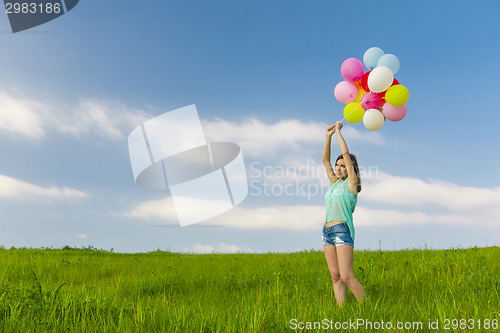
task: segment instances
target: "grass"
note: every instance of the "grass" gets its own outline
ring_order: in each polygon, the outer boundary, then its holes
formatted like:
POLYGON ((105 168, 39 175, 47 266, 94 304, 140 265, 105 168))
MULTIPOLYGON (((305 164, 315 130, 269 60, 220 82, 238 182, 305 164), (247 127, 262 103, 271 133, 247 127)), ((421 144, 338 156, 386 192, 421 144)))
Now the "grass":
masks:
POLYGON ((159 251, 139 254, 122 254, 88 248, 76 249, 65 247, 65 249, 0 249, 0 332, 255 332, 279 332, 302 328, 320 331, 324 328, 346 328, 342 331, 354 331, 352 324, 364 324, 356 327, 358 331, 380 331, 390 323, 394 331, 405 332, 428 331, 430 323, 438 324, 439 330, 458 328, 461 332, 476 331, 494 331, 499 324, 500 247, 444 250, 355 251, 354 274, 364 287, 369 299, 360 306, 349 291, 345 307, 336 307, 332 286, 323 253, 316 251, 294 253, 242 254, 184 254, 159 251), (395 329, 399 322, 403 329, 395 329))

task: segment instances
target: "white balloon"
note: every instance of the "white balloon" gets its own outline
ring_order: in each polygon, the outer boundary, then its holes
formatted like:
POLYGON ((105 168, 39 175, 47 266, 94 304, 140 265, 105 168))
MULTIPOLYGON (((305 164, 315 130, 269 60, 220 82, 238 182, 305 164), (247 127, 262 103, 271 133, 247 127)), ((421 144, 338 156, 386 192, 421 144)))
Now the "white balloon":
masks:
POLYGON ((366 128, 372 131, 376 131, 380 129, 384 124, 385 119, 383 113, 376 109, 370 109, 365 112, 365 113, 363 117, 363 122, 366 128))
POLYGON ((367 83, 370 91, 378 93, 387 90, 391 85, 394 79, 394 76, 392 70, 385 66, 380 66, 373 69, 370 73, 368 77, 367 83))

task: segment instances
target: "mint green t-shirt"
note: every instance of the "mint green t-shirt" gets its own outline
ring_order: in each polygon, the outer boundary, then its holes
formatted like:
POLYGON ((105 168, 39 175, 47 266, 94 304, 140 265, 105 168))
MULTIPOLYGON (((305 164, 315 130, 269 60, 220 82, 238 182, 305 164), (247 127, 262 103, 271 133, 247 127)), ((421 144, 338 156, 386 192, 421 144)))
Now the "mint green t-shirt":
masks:
POLYGON ((348 225, 351 236, 354 242, 355 233, 352 215, 355 209, 357 202, 357 195, 355 195, 348 189, 347 179, 338 179, 325 194, 326 214, 325 223, 333 221, 343 221, 348 225))

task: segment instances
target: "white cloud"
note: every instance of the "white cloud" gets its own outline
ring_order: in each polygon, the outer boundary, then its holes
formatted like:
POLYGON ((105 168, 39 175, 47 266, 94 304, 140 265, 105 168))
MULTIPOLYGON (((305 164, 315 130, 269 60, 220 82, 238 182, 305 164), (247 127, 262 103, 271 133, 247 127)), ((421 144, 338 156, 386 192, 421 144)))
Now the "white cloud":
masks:
POLYGON ((12 96, 3 91, 0 91, 0 130, 10 134, 19 135, 32 139, 36 139, 45 136, 45 129, 44 122, 40 114, 44 107, 42 104, 32 100, 12 96))
POLYGON ((177 216, 173 202, 171 197, 161 199, 142 202, 136 205, 135 207, 128 211, 123 213, 117 213, 126 217, 145 219, 157 219, 171 221, 177 221, 177 216))
POLYGON ((213 224, 245 229, 286 229, 298 231, 313 230, 320 230, 324 221, 325 207, 317 205, 298 205, 296 206, 275 206, 255 208, 248 208, 236 207, 231 211, 219 217, 213 219, 213 224))
MULTIPOLYGON (((424 181, 414 178, 393 176, 379 171, 378 176, 374 174, 365 178, 364 189, 358 197, 358 205, 354 214, 356 226, 394 226, 434 224, 439 225, 463 225, 470 223, 495 229, 500 229, 500 188, 482 188, 466 187, 437 180, 424 181), (368 208, 374 204, 381 208, 368 208)), ((305 205, 285 206, 274 205, 265 207, 245 208, 239 206, 207 222, 202 222, 207 224, 247 229, 268 229, 275 228, 299 231, 310 230, 319 230, 324 220, 325 208, 321 205, 305 205)), ((141 203, 122 215, 144 219, 154 219, 176 221, 175 210, 172 202, 171 198, 141 203)))
POLYGON ((500 216, 500 187, 492 188, 486 188, 462 186, 448 182, 432 179, 425 181, 417 178, 394 176, 380 171, 375 175, 365 178, 366 183, 365 186, 366 192, 362 194, 363 200, 367 200, 379 203, 383 203, 397 206, 420 207, 426 207, 431 205, 438 206, 452 211, 477 215, 481 215, 488 214, 492 216, 500 216))
POLYGON ((181 249, 182 252, 197 253, 234 253, 247 252, 251 252, 251 249, 247 247, 241 248, 234 244, 227 244, 223 242, 217 242, 214 246, 206 244, 195 243, 190 246, 186 247, 186 246, 181 249))
MULTIPOLYGON (((324 217, 324 207, 320 206, 305 206, 279 206, 255 208, 246 208, 236 207, 229 211, 212 219, 208 222, 202 222, 203 225, 209 225, 224 226, 248 229, 268 229, 275 228, 297 230, 313 230, 321 227, 322 220, 324 217)), ((168 223, 177 220, 174 207, 171 198, 161 199, 162 200, 149 201, 140 203, 130 210, 121 214, 126 217, 150 220, 155 219, 165 221, 168 223)))
MULTIPOLYGON (((325 214, 325 207, 322 205, 305 205, 303 206, 279 206, 265 207, 250 209, 237 207, 230 212, 212 220, 214 225, 219 225, 244 229, 271 229, 275 228, 292 230, 297 231, 308 231, 321 230, 325 214)), ((496 216, 486 215, 479 221, 474 215, 470 214, 465 215, 454 212, 448 213, 428 213, 421 211, 390 209, 371 209, 358 205, 354 214, 354 220, 355 226, 395 226, 437 224, 444 225, 465 225, 469 223, 474 219, 476 225, 491 227, 499 229, 500 225, 496 216)))
POLYGON ((83 99, 76 105, 57 105, 31 99, 25 96, 0 91, 0 131, 30 139, 41 139, 50 131, 76 136, 89 135, 95 135, 115 140, 127 137, 131 130, 154 116, 142 110, 127 107, 120 102, 95 99, 83 99))
POLYGON ((76 136, 89 135, 96 135, 106 137, 110 139, 124 139, 136 127, 140 125, 145 121, 153 117, 153 116, 141 110, 130 108, 118 102, 105 101, 97 99, 84 99, 73 110, 63 109, 50 111, 46 114, 48 126, 60 132, 76 136))
POLYGON ((42 187, 22 181, 6 176, 0 174, 0 198, 27 200, 38 200, 57 199, 84 198, 88 196, 86 193, 73 189, 65 187, 42 187))
POLYGON ((87 239, 87 235, 83 234, 77 234, 76 237, 80 239, 87 239))
MULTIPOLYGON (((243 229, 255 229, 259 230, 276 229, 284 229, 296 231, 310 231, 321 230, 324 221, 325 207, 321 205, 281 206, 250 208, 237 207, 230 211, 201 224, 206 225, 222 226, 243 229)), ((474 216, 469 214, 459 214, 455 212, 438 214, 421 211, 390 209, 372 209, 358 205, 354 214, 355 227, 370 226, 391 226, 424 225, 432 224, 439 225, 465 225, 471 222, 474 216)), ((130 217, 163 219, 172 221, 172 212, 165 208, 164 204, 167 199, 143 203, 133 210, 133 214, 128 213, 123 214, 130 217), (147 206, 151 210, 148 214, 144 211, 147 206)), ((495 216, 484 216, 481 220, 475 219, 475 225, 500 228, 499 224, 495 222, 495 216)))
MULTIPOLYGON (((238 143, 241 147, 245 155, 256 157, 267 156, 273 156, 281 152, 294 152, 301 151, 306 144, 323 145, 327 124, 318 122, 305 122, 295 119, 286 119, 273 124, 266 124, 255 118, 250 118, 240 123, 230 122, 221 119, 217 119, 213 121, 203 121, 202 125, 208 141, 228 141, 238 143)), ((350 141, 360 141, 380 145, 385 142, 381 134, 377 132, 361 132, 350 126, 345 126, 343 130, 344 137, 350 141)))
MULTIPOLYGON (((356 209, 353 217, 355 221, 355 226, 394 226, 417 225, 435 224, 447 225, 451 224, 456 225, 465 225, 471 222, 471 216, 461 215, 455 213, 447 214, 434 214, 421 211, 409 211, 393 209, 374 209, 366 208, 362 206, 358 206, 356 209)), ((494 224, 487 220, 477 222, 477 224, 482 225, 493 226, 494 224)))
MULTIPOLYGON (((0 91, 0 130, 12 134, 31 139, 39 139, 45 137, 48 131, 52 131, 75 136, 94 135, 116 140, 126 138, 135 127, 156 116, 142 110, 128 107, 121 102, 97 99, 82 99, 77 105, 62 105, 52 102, 39 101, 25 96, 4 91, 0 91)), ((299 152, 307 145, 322 145, 327 124, 319 122, 306 122, 295 119, 287 119, 267 124, 255 118, 250 118, 238 123, 230 122, 220 119, 202 121, 202 125, 208 141, 228 141, 240 144, 246 156, 273 156, 279 152, 299 152)), ((363 132, 347 125, 343 128, 343 133, 347 140, 363 142, 380 145, 385 143, 380 132, 363 132)))

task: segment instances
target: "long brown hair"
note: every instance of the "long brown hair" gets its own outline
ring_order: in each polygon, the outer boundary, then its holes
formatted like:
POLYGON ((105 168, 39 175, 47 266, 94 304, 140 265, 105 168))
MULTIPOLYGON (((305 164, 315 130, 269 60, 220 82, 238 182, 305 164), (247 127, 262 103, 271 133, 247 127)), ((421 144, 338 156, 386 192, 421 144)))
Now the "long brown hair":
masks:
MULTIPOLYGON (((359 181, 357 188, 358 194, 361 190, 361 181, 359 169, 357 161, 355 155, 351 154, 349 154, 352 162, 355 173, 359 181)), ((338 156, 335 162, 335 165, 339 159, 343 159, 343 155, 342 154, 338 156)))

